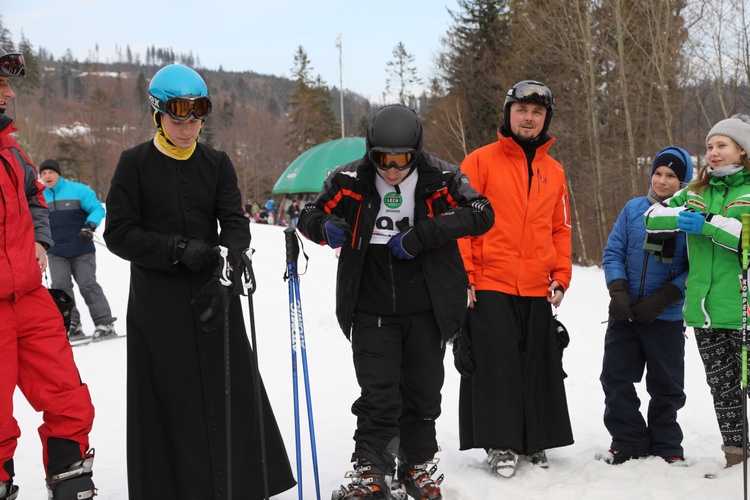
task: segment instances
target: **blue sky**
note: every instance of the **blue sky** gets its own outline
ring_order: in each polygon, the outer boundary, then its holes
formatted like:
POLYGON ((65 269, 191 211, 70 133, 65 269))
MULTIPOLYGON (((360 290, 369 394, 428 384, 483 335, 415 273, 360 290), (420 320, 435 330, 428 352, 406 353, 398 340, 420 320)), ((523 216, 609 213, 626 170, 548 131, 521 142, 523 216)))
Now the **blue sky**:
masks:
POLYGON ((265 74, 290 77, 297 47, 302 45, 311 61, 313 77, 319 75, 330 85, 340 86, 339 51, 335 43, 337 36, 341 36, 343 61, 343 87, 381 103, 387 77, 386 62, 393 60, 392 50, 400 41, 413 56, 420 76, 426 83, 435 70, 435 58, 442 47, 440 40, 448 31, 452 20, 447 10, 458 11, 457 0, 379 0, 368 2, 357 0, 320 0, 316 2, 297 0, 183 0, 179 2, 155 2, 151 0, 16 0, 5 2, 1 12, 4 24, 17 44, 22 32, 35 48, 43 46, 59 59, 69 48, 78 60, 93 58, 95 47, 99 47, 99 60, 103 62, 116 60, 116 46, 124 53, 127 46, 143 60, 147 46, 172 47, 176 53, 193 53, 205 68, 237 71, 250 70, 265 74))

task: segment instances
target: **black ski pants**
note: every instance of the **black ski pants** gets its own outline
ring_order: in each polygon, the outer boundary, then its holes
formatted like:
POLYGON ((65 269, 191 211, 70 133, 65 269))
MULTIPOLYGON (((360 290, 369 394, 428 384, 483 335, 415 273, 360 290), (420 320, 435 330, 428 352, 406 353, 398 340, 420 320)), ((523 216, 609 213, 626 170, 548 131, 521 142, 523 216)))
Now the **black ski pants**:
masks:
POLYGON ((445 347, 432 310, 418 313, 394 316, 378 315, 359 311, 355 312, 351 339, 354 365, 361 394, 351 408, 357 419, 357 429, 354 435, 355 451, 352 459, 365 458, 385 469, 393 468, 396 452, 402 464, 420 464, 432 459, 438 448, 436 439, 435 422, 441 411, 441 391, 444 379, 444 360, 445 347))
POLYGON ((605 394, 604 423, 612 437, 611 447, 624 454, 635 456, 653 455, 663 457, 683 456, 683 433, 677 419, 677 413, 686 403, 684 388, 684 362, 685 342, 683 322, 656 320, 648 324, 637 322, 616 321, 610 317, 605 338, 603 364, 600 380, 605 394), (646 386, 650 399, 645 420, 640 410, 641 403, 634 385, 643 379, 644 370, 646 386))

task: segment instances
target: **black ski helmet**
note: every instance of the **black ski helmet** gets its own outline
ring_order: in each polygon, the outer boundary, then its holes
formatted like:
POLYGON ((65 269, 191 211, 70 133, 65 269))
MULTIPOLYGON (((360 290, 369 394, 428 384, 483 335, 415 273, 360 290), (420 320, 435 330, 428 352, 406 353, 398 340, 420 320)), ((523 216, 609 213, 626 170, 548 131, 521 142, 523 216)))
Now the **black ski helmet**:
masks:
POLYGON ((375 114, 368 125, 366 141, 366 147, 368 155, 371 151, 394 154, 413 152, 417 158, 422 148, 422 124, 414 109, 398 104, 381 107, 375 114))
POLYGON ((545 121, 542 129, 538 137, 544 137, 548 130, 553 115, 554 99, 552 92, 548 87, 539 81, 529 80, 525 80, 517 83, 509 89, 506 95, 504 106, 504 126, 507 131, 512 133, 510 126, 510 107, 513 102, 528 102, 543 105, 547 109, 545 121))
POLYGON ((11 78, 20 77, 25 77, 26 75, 25 62, 23 54, 18 52, 13 53, 9 53, 1 47, 0 49, 0 76, 11 78))

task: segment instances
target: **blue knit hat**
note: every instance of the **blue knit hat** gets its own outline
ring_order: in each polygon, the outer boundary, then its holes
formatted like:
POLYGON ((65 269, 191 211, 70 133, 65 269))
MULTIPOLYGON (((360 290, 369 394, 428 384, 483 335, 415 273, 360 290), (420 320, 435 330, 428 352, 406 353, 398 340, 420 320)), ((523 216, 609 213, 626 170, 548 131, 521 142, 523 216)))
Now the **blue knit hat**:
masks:
POLYGON ((650 175, 653 176, 654 172, 658 167, 663 166, 671 168, 675 173, 682 184, 687 184, 693 179, 693 164, 690 156, 684 149, 674 146, 668 146, 657 153, 653 160, 650 175))

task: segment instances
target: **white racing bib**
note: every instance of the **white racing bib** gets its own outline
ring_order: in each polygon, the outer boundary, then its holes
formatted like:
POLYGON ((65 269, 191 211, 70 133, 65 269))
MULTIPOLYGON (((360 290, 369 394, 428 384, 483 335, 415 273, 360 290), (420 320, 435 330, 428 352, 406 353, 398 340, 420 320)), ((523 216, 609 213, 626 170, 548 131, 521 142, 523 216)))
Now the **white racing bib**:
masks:
POLYGON ((417 171, 415 170, 399 184, 395 186, 388 185, 379 175, 375 174, 375 183, 381 202, 379 211, 370 242, 372 244, 386 244, 391 237, 401 232, 396 223, 405 227, 414 225, 415 192, 417 180, 417 171))

